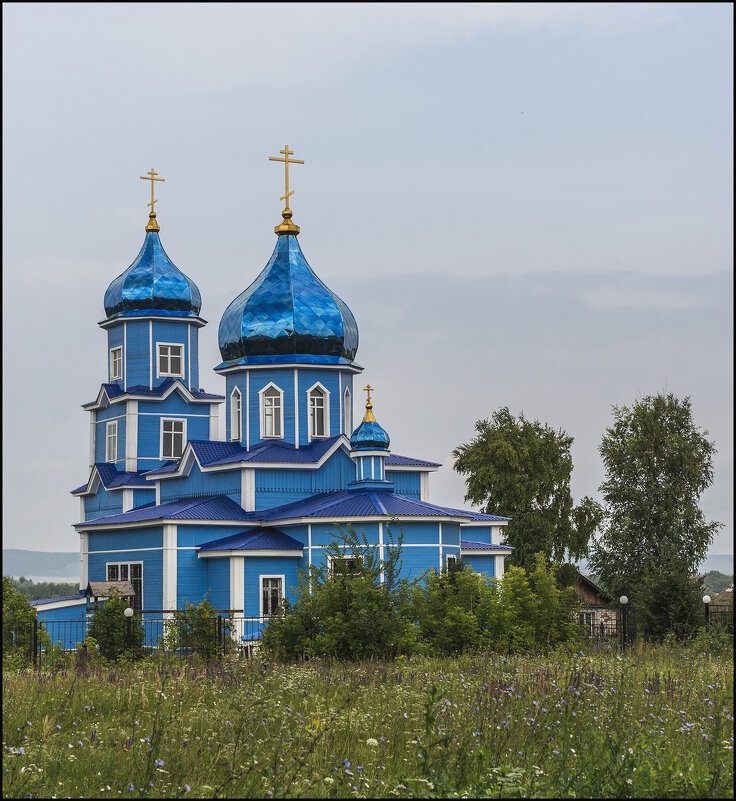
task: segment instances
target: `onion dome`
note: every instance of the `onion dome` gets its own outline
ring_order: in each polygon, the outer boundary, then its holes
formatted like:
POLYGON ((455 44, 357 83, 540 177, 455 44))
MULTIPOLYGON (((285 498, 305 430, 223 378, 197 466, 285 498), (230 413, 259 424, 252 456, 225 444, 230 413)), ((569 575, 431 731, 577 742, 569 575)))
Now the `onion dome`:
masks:
POLYGON ((104 298, 105 311, 108 319, 123 317, 148 316, 197 317, 201 308, 201 296, 197 285, 177 268, 164 251, 159 238, 159 227, 155 220, 155 213, 151 212, 143 245, 137 257, 127 270, 115 279, 106 290, 104 298))
POLYGON ((278 235, 276 246, 268 263, 252 284, 229 304, 221 318, 218 337, 223 362, 219 368, 238 365, 299 363, 320 364, 352 364, 358 348, 358 328, 354 317, 348 306, 318 278, 304 257, 296 238, 299 228, 290 222, 291 212, 288 208, 283 211, 284 223, 275 229, 278 235))
POLYGON ((368 393, 366 405, 366 411, 363 420, 360 424, 353 432, 350 438, 350 443, 352 451, 363 450, 388 450, 390 442, 389 434, 378 424, 372 411, 373 406, 371 402, 370 392, 373 388, 369 385, 365 388, 368 393))

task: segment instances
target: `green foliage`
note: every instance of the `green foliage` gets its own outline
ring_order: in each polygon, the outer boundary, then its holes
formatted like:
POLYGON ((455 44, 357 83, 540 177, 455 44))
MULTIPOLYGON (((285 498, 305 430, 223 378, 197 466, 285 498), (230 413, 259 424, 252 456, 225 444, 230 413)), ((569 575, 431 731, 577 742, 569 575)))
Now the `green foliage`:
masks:
POLYGON ((716 570, 712 570, 704 574, 703 579, 703 585, 710 594, 714 595, 718 594, 733 584, 734 580, 733 575, 725 574, 716 570))
POLYGON ((521 414, 516 419, 506 406, 493 414, 492 420, 480 420, 475 423, 476 437, 468 443, 462 444, 453 452, 455 470, 467 476, 467 500, 482 507, 484 512, 513 518, 505 528, 506 542, 515 548, 511 563, 529 570, 534 570, 534 554, 540 552, 557 562, 563 561, 567 552, 572 559, 586 557, 590 538, 599 524, 601 512, 595 501, 586 496, 578 506, 574 506, 570 490, 570 478, 573 465, 570 450, 573 439, 561 429, 557 431, 538 421, 530 422, 521 414))
POLYGON ((128 607, 128 600, 121 595, 114 587, 110 592, 110 597, 105 601, 100 602, 94 611, 87 632, 87 637, 93 639, 99 648, 100 655, 106 659, 115 660, 141 656, 145 633, 140 614, 136 613, 130 620, 130 625, 123 611, 128 607))
POLYGON ((325 565, 311 565, 307 571, 300 571, 300 578, 294 603, 285 600, 278 615, 265 628, 261 643, 263 651, 280 660, 321 657, 338 657, 342 659, 389 658, 414 652, 417 647, 417 633, 406 612, 410 583, 400 578, 402 534, 394 541, 390 527, 386 527, 385 559, 381 561, 378 549, 370 545, 363 532, 359 536, 349 524, 346 529, 339 528, 340 537, 333 539, 325 550, 327 558, 325 565), (351 570, 332 569, 331 563, 339 564, 348 557, 353 561, 351 570))
POLYGON ((221 657, 226 650, 230 650, 234 645, 231 635, 233 628, 233 613, 231 612, 225 617, 215 610, 207 597, 196 606, 185 601, 184 608, 174 612, 172 620, 167 623, 164 640, 165 648, 175 652, 186 652, 195 651, 206 661, 221 657))
POLYGON ((604 532, 591 551, 590 566, 605 588, 615 597, 625 593, 636 605, 643 635, 658 638, 670 632, 677 636, 685 636, 697 628, 698 618, 695 601, 695 573, 721 523, 706 521, 698 505, 701 493, 713 482, 713 458, 715 447, 693 421, 690 399, 662 393, 642 398, 629 407, 613 407, 614 424, 604 435, 599 449, 604 462, 605 478, 600 488, 605 503, 604 532))
POLYGON ((65 596, 77 594, 79 588, 77 583, 47 582, 37 582, 22 576, 18 578, 10 577, 13 587, 24 595, 30 601, 48 598, 65 596))
MULTIPOLYGON (((26 597, 15 589, 10 577, 3 576, 2 603, 2 631, 3 665, 19 667, 32 661, 33 655, 32 647, 33 629, 36 613, 26 597)), ((48 636, 40 623, 36 634, 38 645, 47 647, 51 644, 48 636)))

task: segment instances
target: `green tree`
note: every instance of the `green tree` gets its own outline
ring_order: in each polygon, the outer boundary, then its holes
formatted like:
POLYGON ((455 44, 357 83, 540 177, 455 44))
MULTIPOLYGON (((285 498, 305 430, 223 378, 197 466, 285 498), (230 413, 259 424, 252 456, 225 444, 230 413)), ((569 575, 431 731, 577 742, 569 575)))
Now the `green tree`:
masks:
POLYGON ((130 639, 128 635, 128 620, 124 614, 124 610, 128 607, 128 600, 120 595, 117 589, 113 588, 108 599, 99 603, 94 612, 86 635, 95 641, 99 647, 101 656, 110 659, 117 659, 126 654, 133 656, 141 656, 145 634, 140 613, 135 613, 130 622, 130 639))
POLYGON ((511 517, 505 531, 507 544, 516 548, 509 562, 531 571, 535 568, 534 554, 541 552, 549 559, 561 563, 567 553, 572 560, 587 556, 589 540, 600 522, 600 507, 590 497, 584 497, 578 507, 574 505, 570 490, 570 478, 573 465, 570 448, 574 439, 562 430, 555 431, 549 425, 528 421, 522 413, 516 419, 506 406, 494 413, 491 420, 480 420, 475 423, 476 437, 468 443, 462 444, 453 452, 455 470, 466 476, 466 500, 481 507, 485 513, 511 517))
POLYGON ((637 606, 645 635, 659 638, 670 631, 682 637, 691 631, 702 611, 695 601, 702 588, 696 578, 697 567, 704 558, 720 523, 706 521, 699 505, 700 494, 713 482, 714 444, 707 439, 708 433, 694 424, 690 399, 661 393, 640 399, 631 406, 613 407, 614 425, 606 430, 599 449, 604 462, 605 478, 600 488, 604 502, 604 525, 602 534, 591 550, 590 568, 599 578, 603 587, 616 597, 625 593, 637 606))
POLYGON ((47 598, 58 597, 77 594, 79 588, 77 584, 73 583, 51 582, 35 582, 31 579, 22 576, 18 578, 9 577, 15 589, 24 595, 31 601, 47 598))
POLYGON ((207 597, 196 606, 185 601, 184 608, 174 612, 172 620, 166 622, 164 643, 167 650, 176 651, 195 651, 206 661, 210 661, 221 656, 233 646, 232 633, 234 631, 233 612, 224 617, 214 608, 207 597))

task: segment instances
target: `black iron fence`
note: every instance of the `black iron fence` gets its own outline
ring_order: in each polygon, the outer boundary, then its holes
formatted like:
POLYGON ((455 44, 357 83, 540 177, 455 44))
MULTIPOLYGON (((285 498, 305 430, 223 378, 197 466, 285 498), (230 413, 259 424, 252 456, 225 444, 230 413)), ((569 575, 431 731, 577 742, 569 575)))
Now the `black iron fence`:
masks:
POLYGON ((706 625, 710 628, 732 634, 734 630, 733 604, 729 603, 710 603, 705 605, 705 613, 706 625))
POLYGON ((594 647, 606 648, 631 646, 634 642, 637 634, 637 621, 636 608, 629 606, 614 607, 604 606, 587 606, 577 610, 577 619, 584 635, 594 647))

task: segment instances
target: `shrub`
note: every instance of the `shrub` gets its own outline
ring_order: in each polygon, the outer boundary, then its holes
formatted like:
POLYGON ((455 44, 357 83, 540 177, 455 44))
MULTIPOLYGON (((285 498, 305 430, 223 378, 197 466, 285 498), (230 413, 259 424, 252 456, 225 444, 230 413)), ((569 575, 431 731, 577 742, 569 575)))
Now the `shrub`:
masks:
POLYGON ((233 646, 231 635, 233 628, 233 619, 232 612, 224 619, 214 608, 207 597, 196 606, 186 601, 183 609, 174 612, 173 619, 167 622, 164 644, 167 649, 173 651, 194 651, 207 661, 221 657, 224 652, 233 646))
MULTIPOLYGON (((32 643, 34 622, 36 618, 36 612, 24 595, 15 589, 10 577, 3 576, 2 603, 2 614, 3 618, 2 631, 3 662, 9 666, 22 666, 33 660, 32 643)), ((50 647, 50 638, 41 623, 37 631, 37 642, 39 646, 50 647)))
POLYGON ((88 628, 87 637, 93 639, 99 647, 100 655, 106 658, 115 660, 125 656, 137 657, 141 656, 145 634, 140 614, 136 612, 130 621, 130 638, 128 634, 128 621, 123 612, 128 606, 128 601, 113 587, 109 599, 100 603, 93 612, 92 619, 88 628))

